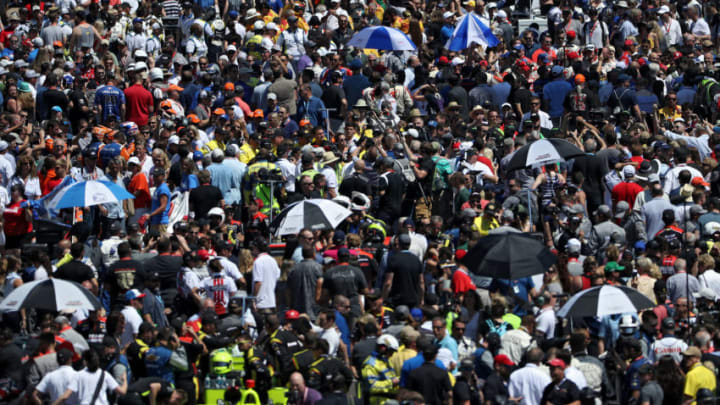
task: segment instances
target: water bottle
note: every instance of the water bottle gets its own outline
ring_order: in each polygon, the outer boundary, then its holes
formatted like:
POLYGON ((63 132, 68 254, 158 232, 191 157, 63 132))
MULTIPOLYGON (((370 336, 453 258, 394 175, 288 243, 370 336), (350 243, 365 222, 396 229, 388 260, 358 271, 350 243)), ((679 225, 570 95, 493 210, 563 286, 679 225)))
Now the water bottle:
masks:
POLYGON ((204 383, 205 389, 211 389, 212 387, 212 381, 209 375, 205 377, 204 383))
POLYGON ((223 390, 227 388, 226 380, 225 376, 220 376, 218 382, 218 388, 223 390))

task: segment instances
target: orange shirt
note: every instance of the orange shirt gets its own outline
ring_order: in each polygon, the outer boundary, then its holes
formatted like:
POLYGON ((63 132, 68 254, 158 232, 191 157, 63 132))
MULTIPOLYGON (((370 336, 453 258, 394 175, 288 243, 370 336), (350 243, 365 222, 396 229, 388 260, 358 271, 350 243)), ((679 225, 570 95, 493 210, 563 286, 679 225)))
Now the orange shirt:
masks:
POLYGON ((128 191, 137 197, 134 201, 135 208, 150 208, 151 204, 151 197, 149 189, 149 185, 146 177, 144 173, 140 172, 132 178, 130 183, 128 186, 128 191), (138 191, 142 191, 139 195, 135 193, 138 191))

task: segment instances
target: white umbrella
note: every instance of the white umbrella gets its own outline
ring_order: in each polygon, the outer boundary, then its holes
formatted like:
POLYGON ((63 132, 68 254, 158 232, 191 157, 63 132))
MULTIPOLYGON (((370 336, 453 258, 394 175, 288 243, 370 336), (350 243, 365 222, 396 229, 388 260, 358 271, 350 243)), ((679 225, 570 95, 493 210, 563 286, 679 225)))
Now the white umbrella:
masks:
POLYGON ((610 315, 621 314, 631 312, 638 312, 645 309, 653 308, 655 305, 650 299, 635 289, 623 286, 604 285, 602 286, 593 287, 578 293, 570 298, 566 304, 558 311, 557 315, 562 318, 569 317, 599 317, 610 315))
POLYGON ((89 310, 96 310, 100 308, 100 303, 94 295, 80 284, 70 281, 54 278, 50 279, 35 281, 24 284, 12 291, 0 304, 0 311, 16 311, 22 308, 31 308, 55 311, 59 311, 67 309, 76 310, 82 309, 89 310))
POLYGON ((334 229, 346 218, 351 215, 351 211, 331 200, 323 199, 309 199, 294 203, 284 209, 278 216, 274 218, 270 228, 274 230, 276 236, 297 234, 304 228, 315 230, 327 230, 334 229))
POLYGON ((60 190, 47 204, 48 208, 57 210, 65 208, 82 207, 87 207, 101 204, 117 202, 126 199, 132 199, 135 197, 123 188, 113 182, 105 180, 89 180, 71 184, 60 190))

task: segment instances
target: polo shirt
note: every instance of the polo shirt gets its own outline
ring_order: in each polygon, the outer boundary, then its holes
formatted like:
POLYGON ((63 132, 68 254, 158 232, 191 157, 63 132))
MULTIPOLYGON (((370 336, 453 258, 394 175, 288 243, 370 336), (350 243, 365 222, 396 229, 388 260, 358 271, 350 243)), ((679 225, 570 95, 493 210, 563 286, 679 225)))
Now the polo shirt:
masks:
POLYGON ((702 388, 706 388, 714 392, 716 387, 716 378, 713 372, 699 362, 691 367, 686 376, 684 394, 690 397, 695 398, 697 391, 702 388))
POLYGON ((612 188, 612 197, 615 204, 620 201, 624 201, 628 203, 632 210, 637 195, 645 189, 637 183, 633 182, 621 182, 612 188))
MULTIPOLYGON (((422 366, 425 362, 423 355, 420 353, 414 357, 407 360, 403 363, 400 376, 400 386, 405 387, 408 382, 408 379, 411 371, 418 368, 422 366)), ((445 366, 443 364, 440 360, 436 359, 434 364, 445 370, 445 366)))
POLYGON ((125 97, 127 101, 127 107, 126 120, 135 122, 139 126, 147 125, 150 112, 148 107, 153 106, 154 100, 152 94, 140 84, 136 84, 124 90, 125 97))

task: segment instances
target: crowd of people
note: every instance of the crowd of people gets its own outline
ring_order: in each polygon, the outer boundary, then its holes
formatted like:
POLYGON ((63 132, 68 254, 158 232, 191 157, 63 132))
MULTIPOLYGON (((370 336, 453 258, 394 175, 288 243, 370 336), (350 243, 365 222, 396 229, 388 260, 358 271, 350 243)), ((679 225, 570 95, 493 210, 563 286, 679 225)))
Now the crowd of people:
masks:
POLYGON ((327 0, 314 1, 172 0, 34 0, 2 3, 0 45, 0 298, 6 298, 27 283, 46 279, 69 280, 100 303, 91 309, 25 307, 0 314, 0 404, 208 404, 212 403, 367 404, 714 404, 720 365, 720 167, 720 62, 718 55, 720 15, 717 2, 650 0, 641 1, 327 0), (534 277, 507 280, 484 277, 462 259, 487 237, 511 233, 531 234, 554 254, 554 264, 534 277), (571 296, 600 285, 630 287, 656 306, 598 317, 559 317, 556 312, 571 296), (351 213, 332 230, 319 221, 288 235, 279 235, 274 218, 295 202, 331 200, 351 213), (52 206, 61 189, 86 180, 110 181, 135 198, 59 210, 52 206), (348 47, 347 43, 364 28, 380 25, 400 30, 418 47, 410 52, 348 47), (540 140, 558 138, 570 143, 582 153, 539 166, 511 167, 511 160, 540 140), (479 22, 486 40, 455 52, 447 48, 460 20, 469 13, 479 22))

